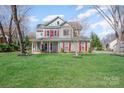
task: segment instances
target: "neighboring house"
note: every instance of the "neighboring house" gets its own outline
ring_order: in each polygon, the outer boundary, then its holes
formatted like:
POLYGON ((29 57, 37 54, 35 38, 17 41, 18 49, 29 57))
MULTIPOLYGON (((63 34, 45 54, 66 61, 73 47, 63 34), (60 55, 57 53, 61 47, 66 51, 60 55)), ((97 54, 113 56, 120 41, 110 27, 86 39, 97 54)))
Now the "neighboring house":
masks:
MULTIPOLYGON (((17 33, 15 29, 11 34, 12 36, 12 40, 16 42, 18 42, 17 35, 17 33)), ((9 40, 9 32, 8 28, 4 28, 4 31, 7 41, 9 40)), ((0 32, 0 44, 6 43, 5 42, 5 41, 1 32, 1 29, 0 32)))
POLYGON ((108 49, 112 51, 117 52, 117 51, 120 52, 124 52, 124 41, 122 41, 120 42, 120 46, 116 46, 118 45, 117 42, 118 42, 116 38, 115 40, 111 41, 108 45, 108 49))
MULTIPOLYGON (((3 43, 5 43, 5 41, 1 33, 0 36, 0 44, 3 43)), ((6 34, 7 42, 8 40, 8 36, 6 34)))
MULTIPOLYGON (((1 29, 0 32, 0 44, 3 43, 5 43, 5 41, 1 32, 1 29)), ((5 36, 8 42, 8 36, 9 32, 6 30, 4 30, 5 36)))
POLYGON ((116 39, 112 41, 108 44, 108 49, 112 51, 116 51, 117 41, 117 39, 116 39))
POLYGON ((65 21, 59 17, 57 17, 55 18, 49 22, 45 24, 41 24, 37 25, 36 38, 37 39, 33 39, 31 40, 32 42, 32 52, 33 54, 37 53, 46 52, 73 52, 75 51, 82 52, 86 51, 87 52, 90 46, 90 40, 89 38, 81 37, 80 36, 80 32, 82 28, 82 26, 77 22, 69 22, 65 21))

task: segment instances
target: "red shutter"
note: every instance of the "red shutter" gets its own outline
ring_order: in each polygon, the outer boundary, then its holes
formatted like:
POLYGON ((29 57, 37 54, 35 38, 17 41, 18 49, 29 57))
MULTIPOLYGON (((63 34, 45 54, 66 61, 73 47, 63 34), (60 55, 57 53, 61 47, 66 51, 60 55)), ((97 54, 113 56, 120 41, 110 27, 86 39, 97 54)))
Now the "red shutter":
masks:
POLYGON ((79 43, 79 52, 81 52, 81 46, 82 48, 81 44, 81 40, 79 43))
POLYGON ((69 53, 71 50, 71 42, 69 42, 69 53))
POLYGON ((53 30, 50 30, 50 37, 53 37, 53 30))
POLYGON ((51 33, 52 35, 53 38, 53 29, 51 33))
POLYGON ((52 31, 50 29, 50 37, 52 37, 52 31))
POLYGON ((85 51, 87 51, 87 41, 85 41, 85 51))

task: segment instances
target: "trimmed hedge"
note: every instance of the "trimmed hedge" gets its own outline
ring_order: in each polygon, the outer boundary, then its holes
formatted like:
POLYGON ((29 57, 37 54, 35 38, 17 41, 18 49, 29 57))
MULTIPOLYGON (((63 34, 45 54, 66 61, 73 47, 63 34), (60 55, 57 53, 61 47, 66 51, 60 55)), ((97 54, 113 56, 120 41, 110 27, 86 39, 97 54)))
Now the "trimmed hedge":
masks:
POLYGON ((17 51, 19 48, 19 46, 13 44, 13 45, 4 44, 0 44, 0 52, 8 52, 17 51))

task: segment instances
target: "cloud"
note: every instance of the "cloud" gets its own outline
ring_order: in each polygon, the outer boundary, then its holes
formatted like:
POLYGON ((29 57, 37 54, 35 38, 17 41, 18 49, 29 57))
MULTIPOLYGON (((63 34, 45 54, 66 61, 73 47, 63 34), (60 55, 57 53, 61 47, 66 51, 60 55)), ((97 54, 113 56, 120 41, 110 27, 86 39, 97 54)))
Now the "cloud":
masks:
POLYGON ((98 12, 94 9, 88 9, 87 11, 79 14, 74 18, 69 20, 70 21, 79 21, 79 22, 83 21, 97 13, 98 12))
POLYGON ((114 32, 107 22, 105 21, 107 20, 102 20, 95 23, 93 23, 90 25, 90 29, 94 31, 97 31, 97 33, 100 38, 101 39, 107 35, 107 34, 114 33, 114 32), (98 26, 100 29, 101 30, 97 30, 98 26))
POLYGON ((95 22, 97 23, 92 23, 90 26, 91 29, 96 29, 98 27, 102 27, 100 28, 105 29, 110 28, 109 24, 105 21, 107 20, 102 20, 100 21, 95 22))
POLYGON ((36 16, 27 16, 26 18, 31 22, 38 22, 38 20, 36 16))
POLYGON ((80 6, 77 6, 75 10, 77 11, 81 10, 84 6, 82 5, 78 5, 80 6))
POLYGON ((58 15, 50 15, 46 16, 43 20, 45 22, 47 22, 53 19, 58 16, 62 18, 64 18, 64 15, 60 15, 62 14, 58 15))
POLYGON ((87 10, 85 13, 81 13, 76 17, 81 20, 82 20, 87 18, 93 15, 97 12, 95 9, 91 9, 87 10))
POLYGON ((114 31, 110 29, 106 30, 101 31, 103 32, 98 33, 98 35, 100 38, 101 39, 105 37, 106 35, 114 33, 114 31))

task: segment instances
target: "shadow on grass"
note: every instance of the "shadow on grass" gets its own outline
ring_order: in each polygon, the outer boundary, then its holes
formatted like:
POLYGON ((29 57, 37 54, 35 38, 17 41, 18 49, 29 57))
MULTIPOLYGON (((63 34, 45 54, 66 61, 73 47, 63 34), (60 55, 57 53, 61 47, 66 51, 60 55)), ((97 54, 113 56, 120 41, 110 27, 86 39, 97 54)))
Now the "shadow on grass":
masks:
POLYGON ((86 53, 84 54, 79 54, 82 56, 94 56, 98 54, 86 53))
POLYGON ((33 55, 38 57, 45 56, 52 56, 50 55, 54 56, 52 55, 57 56, 59 54, 57 53, 42 53, 44 54, 39 54, 33 55))

